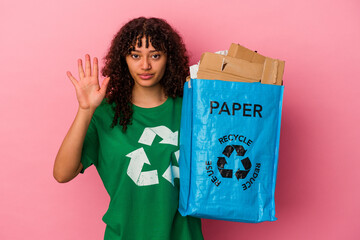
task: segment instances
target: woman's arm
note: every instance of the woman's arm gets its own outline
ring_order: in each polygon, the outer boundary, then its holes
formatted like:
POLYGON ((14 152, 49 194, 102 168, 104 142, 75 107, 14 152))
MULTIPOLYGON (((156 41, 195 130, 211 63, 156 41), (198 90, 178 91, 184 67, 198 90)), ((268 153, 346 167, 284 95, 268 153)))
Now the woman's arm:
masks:
POLYGON ((79 108, 75 118, 62 143, 55 160, 53 174, 55 179, 59 182, 64 183, 69 181, 76 177, 82 169, 82 165, 80 161, 82 149, 86 133, 92 117, 93 113, 89 110, 84 110, 79 108))
POLYGON ((62 183, 70 181, 77 176, 82 169, 81 158, 82 149, 86 133, 95 110, 100 104, 104 97, 106 92, 106 88, 110 78, 105 78, 100 89, 98 78, 98 60, 94 57, 94 64, 92 72, 91 69, 90 55, 85 55, 85 73, 82 65, 82 61, 78 59, 79 82, 74 78, 70 72, 66 72, 68 76, 75 88, 77 97, 79 104, 79 108, 75 118, 70 128, 61 145, 55 160, 53 172, 54 177, 57 181, 62 183))

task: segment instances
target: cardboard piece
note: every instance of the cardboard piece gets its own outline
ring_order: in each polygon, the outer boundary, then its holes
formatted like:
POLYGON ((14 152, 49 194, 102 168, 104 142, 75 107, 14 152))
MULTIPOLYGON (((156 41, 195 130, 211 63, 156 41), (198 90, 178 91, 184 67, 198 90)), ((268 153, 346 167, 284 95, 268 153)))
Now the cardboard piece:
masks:
POLYGON ((202 55, 199 66, 199 69, 197 73, 197 78, 202 79, 247 82, 260 82, 266 84, 271 84, 282 85, 282 80, 285 62, 281 60, 269 58, 257 53, 238 44, 231 44, 229 51, 227 56, 207 52, 202 55))
POLYGON ((197 75, 199 79, 214 79, 228 81, 258 82, 259 82, 262 76, 263 68, 263 64, 256 63, 252 63, 244 60, 218 54, 207 52, 202 55, 200 63, 199 68, 197 75))
POLYGON ((251 62, 257 63, 264 64, 265 60, 266 57, 256 52, 249 49, 238 44, 232 43, 229 49, 227 57, 228 56, 245 60, 251 62))
POLYGON ((267 84, 271 84, 282 85, 283 83, 283 75, 285 64, 285 62, 281 60, 269 58, 264 56, 245 47, 238 44, 232 43, 230 47, 228 52, 228 56, 245 60, 254 63, 258 63, 263 64, 264 68, 263 69, 263 73, 261 79, 261 83, 267 84))

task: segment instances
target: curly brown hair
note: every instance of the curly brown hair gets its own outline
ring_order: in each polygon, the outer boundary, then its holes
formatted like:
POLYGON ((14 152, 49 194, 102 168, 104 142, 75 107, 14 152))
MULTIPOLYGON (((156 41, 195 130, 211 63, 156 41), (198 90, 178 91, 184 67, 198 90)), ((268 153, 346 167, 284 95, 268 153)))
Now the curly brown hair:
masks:
POLYGON ((108 85, 106 96, 107 102, 113 105, 114 116, 111 128, 118 124, 122 126, 122 130, 126 131, 128 125, 131 125, 132 115, 133 113, 131 100, 134 81, 131 76, 125 59, 131 52, 137 44, 140 48, 142 44, 141 38, 146 37, 146 47, 148 47, 150 41, 155 50, 162 51, 167 54, 167 60, 166 69, 163 78, 159 81, 167 97, 182 97, 183 93, 183 86, 187 76, 189 75, 189 61, 185 46, 181 37, 165 20, 157 18, 150 18, 140 17, 130 21, 124 25, 114 37, 111 44, 109 51, 105 57, 105 65, 102 71, 102 75, 110 77, 110 81, 108 85))

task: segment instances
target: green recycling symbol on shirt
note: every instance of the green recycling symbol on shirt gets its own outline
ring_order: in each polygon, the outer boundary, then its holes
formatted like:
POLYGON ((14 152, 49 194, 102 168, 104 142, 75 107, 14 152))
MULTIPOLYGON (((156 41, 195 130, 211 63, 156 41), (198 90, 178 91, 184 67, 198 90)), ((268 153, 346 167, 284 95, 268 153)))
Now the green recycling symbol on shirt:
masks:
MULTIPOLYGON (((130 158, 130 162, 127 171, 128 176, 133 180, 136 185, 141 186, 147 186, 152 185, 159 184, 158 171, 156 170, 146 171, 142 171, 143 165, 146 164, 151 165, 151 164, 143 148, 142 147, 126 155, 126 156, 130 158)), ((157 126, 159 127, 145 128, 138 142, 146 145, 151 146, 156 135, 162 138, 161 144, 168 144, 178 146, 178 131, 173 132, 168 128, 164 126, 157 126)), ((162 176, 174 186, 174 178, 179 178, 179 167, 175 166, 172 166, 171 161, 169 167, 165 171, 162 176)), ((179 160, 179 150, 174 153, 177 161, 179 160)))

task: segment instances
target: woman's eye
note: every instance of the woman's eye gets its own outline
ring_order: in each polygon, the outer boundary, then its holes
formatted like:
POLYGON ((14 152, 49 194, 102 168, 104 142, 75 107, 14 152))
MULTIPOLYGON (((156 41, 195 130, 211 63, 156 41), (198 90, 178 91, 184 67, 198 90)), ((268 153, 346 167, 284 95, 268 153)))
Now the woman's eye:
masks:
POLYGON ((151 58, 155 59, 159 59, 160 58, 160 54, 155 54, 151 56, 153 57, 151 58))
POLYGON ((137 54, 131 54, 131 57, 134 59, 138 59, 140 56, 137 54))

